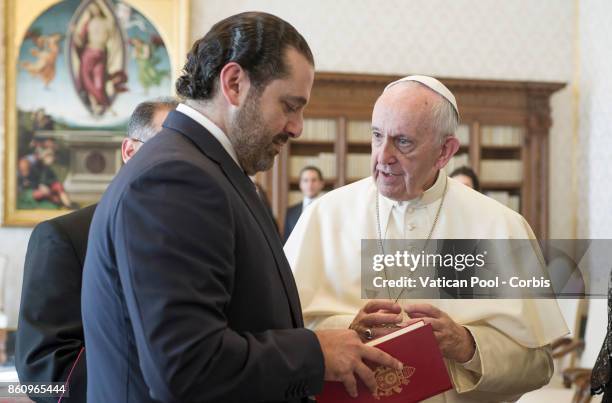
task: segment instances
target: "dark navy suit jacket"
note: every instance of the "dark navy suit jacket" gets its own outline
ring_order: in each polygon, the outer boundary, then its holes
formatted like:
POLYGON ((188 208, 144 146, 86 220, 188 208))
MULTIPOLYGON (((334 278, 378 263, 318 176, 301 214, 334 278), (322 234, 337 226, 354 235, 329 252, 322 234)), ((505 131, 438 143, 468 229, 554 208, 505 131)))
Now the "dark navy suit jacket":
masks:
MULTIPOLYGON (((20 381, 25 382, 67 382, 69 374, 69 397, 63 397, 62 402, 86 402, 86 366, 83 330, 81 318, 81 283, 89 228, 96 206, 96 204, 60 217, 45 221, 36 226, 30 237, 25 261, 20 310, 16 342, 16 366, 20 381)), ((30 397, 37 402, 57 402, 58 398, 30 397)))
POLYGON ((302 212, 303 201, 299 203, 294 205, 288 208, 286 213, 284 231, 283 235, 285 243, 287 241, 297 222, 302 212))
POLYGON ((304 329, 296 286, 273 221, 266 212, 251 181, 207 130, 179 111, 169 113, 160 133, 145 144, 115 178, 100 201, 92 222, 83 279, 82 309, 87 350, 88 403, 163 402, 239 402, 294 401, 319 392, 323 385, 324 364, 320 346, 314 332, 304 329))

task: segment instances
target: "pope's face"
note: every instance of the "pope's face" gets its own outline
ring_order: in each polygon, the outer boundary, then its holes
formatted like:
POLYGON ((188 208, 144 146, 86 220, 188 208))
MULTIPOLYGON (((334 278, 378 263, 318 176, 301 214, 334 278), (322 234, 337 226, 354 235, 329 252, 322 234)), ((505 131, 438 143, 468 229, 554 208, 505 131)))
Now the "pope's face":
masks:
POLYGON ((384 92, 375 104, 372 119, 372 149, 371 164, 373 177, 380 193, 394 200, 410 200, 418 197, 434 183, 443 158, 443 146, 432 124, 432 107, 436 102, 440 102, 438 95, 425 87, 412 83, 399 83, 384 92))

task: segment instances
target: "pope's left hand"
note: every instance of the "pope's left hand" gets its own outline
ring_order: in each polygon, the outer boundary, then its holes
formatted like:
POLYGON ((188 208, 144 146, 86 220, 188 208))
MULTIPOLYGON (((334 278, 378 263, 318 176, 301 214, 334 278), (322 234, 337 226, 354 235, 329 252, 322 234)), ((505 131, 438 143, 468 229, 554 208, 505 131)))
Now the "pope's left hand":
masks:
POLYGON ((432 305, 431 304, 413 304, 407 305, 404 309, 411 319, 408 324, 421 320, 431 325, 439 347, 444 357, 462 363, 469 361, 473 356, 475 352, 475 342, 470 332, 464 327, 458 324, 443 311, 432 305))

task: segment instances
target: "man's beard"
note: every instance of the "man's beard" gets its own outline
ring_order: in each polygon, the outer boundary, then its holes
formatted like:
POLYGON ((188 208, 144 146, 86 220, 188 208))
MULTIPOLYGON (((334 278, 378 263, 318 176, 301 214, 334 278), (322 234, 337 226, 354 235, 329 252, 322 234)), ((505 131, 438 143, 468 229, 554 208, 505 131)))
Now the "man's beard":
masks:
POLYGON ((270 169, 274 163, 274 159, 277 153, 274 143, 281 144, 286 143, 289 137, 286 133, 277 134, 275 135, 267 128, 263 119, 259 103, 260 95, 253 91, 247 98, 243 107, 238 111, 230 126, 230 138, 240 164, 248 175, 252 175, 258 172, 270 169))

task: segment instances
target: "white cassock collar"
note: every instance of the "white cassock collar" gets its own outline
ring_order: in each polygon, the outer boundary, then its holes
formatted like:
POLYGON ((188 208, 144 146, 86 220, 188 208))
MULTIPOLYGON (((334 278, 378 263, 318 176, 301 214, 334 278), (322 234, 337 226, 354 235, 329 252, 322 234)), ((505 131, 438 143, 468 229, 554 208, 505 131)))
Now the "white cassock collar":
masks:
MULTIPOLYGON (((420 196, 414 199, 406 201, 397 201, 386 197, 376 191, 378 193, 379 201, 381 226, 384 226, 381 229, 382 233, 384 234, 387 227, 392 210, 394 206, 401 211, 405 213, 407 209, 411 213, 418 208, 425 207, 441 199, 444 191, 447 180, 446 172, 443 169, 438 172, 438 177, 432 186, 428 189, 420 196)), ((374 185, 376 189, 375 182, 374 185)))

